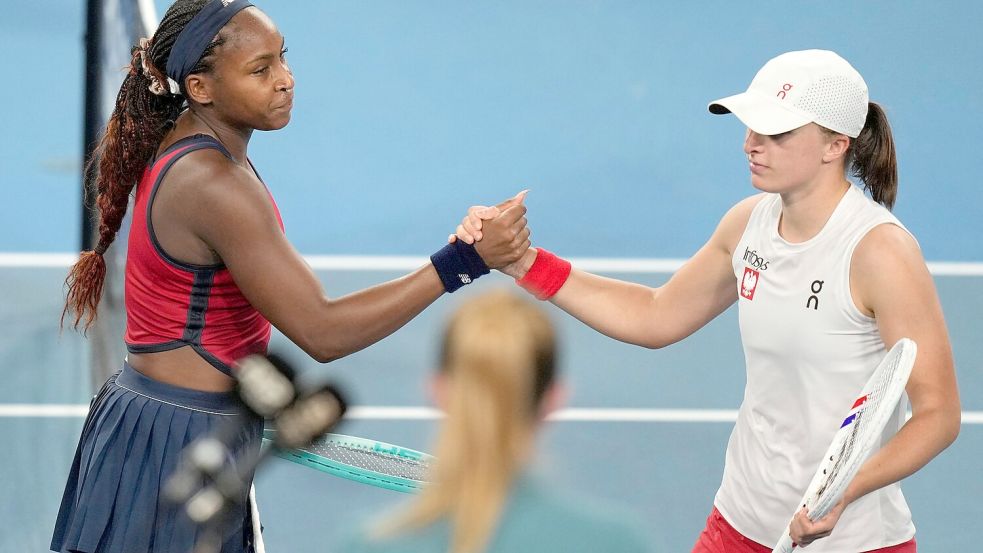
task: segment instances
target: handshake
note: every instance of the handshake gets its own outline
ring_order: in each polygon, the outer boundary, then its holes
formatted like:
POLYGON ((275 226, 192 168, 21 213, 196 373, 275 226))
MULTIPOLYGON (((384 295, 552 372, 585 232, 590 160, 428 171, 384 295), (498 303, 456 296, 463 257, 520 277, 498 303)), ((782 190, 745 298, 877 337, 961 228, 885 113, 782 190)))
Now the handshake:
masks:
POLYGON ((451 245, 458 241, 473 246, 488 268, 498 270, 516 279, 521 279, 528 271, 536 257, 536 249, 530 249, 530 231, 527 225, 526 208, 523 203, 528 190, 523 190, 516 195, 494 206, 471 206, 454 233, 449 236, 448 241, 451 245))
POLYGON ((526 209, 523 203, 528 190, 524 190, 513 197, 493 206, 472 206, 454 233, 449 236, 447 245, 430 258, 447 292, 452 292, 492 269, 496 269, 516 279, 517 283, 539 299, 546 300, 552 298, 564 284, 571 273, 570 263, 541 248, 531 248, 530 235, 525 215, 526 209))

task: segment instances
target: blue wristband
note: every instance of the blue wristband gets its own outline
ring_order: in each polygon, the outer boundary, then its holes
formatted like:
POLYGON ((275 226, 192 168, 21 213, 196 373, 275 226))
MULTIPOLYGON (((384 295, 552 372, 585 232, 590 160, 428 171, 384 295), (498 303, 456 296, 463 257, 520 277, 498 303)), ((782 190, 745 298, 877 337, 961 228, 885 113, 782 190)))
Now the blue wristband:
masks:
POLYGON ((469 284, 482 275, 489 273, 489 269, 472 244, 468 244, 459 239, 453 243, 449 244, 433 254, 430 258, 447 292, 453 292, 463 286, 469 284))

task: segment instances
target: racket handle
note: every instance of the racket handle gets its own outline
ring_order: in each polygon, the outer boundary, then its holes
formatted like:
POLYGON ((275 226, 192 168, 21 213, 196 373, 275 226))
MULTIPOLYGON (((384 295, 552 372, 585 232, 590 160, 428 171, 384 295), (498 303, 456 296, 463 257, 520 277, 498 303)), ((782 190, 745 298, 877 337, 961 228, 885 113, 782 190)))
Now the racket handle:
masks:
POLYGON ((790 553, 794 550, 794 545, 787 529, 778 543, 773 549, 772 553, 790 553))

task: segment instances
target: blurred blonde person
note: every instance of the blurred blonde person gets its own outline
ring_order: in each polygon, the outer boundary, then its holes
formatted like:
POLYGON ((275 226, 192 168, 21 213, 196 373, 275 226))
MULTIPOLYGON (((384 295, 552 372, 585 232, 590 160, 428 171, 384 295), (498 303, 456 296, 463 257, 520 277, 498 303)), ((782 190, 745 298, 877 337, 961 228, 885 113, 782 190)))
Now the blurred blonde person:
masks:
POLYGON ((456 553, 539 552, 641 552, 649 550, 638 526, 616 510, 602 509, 583 498, 556 491, 529 471, 536 434, 544 417, 559 406, 562 394, 556 382, 556 347, 554 330, 544 310, 507 292, 492 292, 468 301, 453 315, 444 337, 439 369, 433 380, 433 398, 446 415, 434 450, 437 458, 431 477, 432 484, 395 516, 369 526, 342 550, 361 553, 396 553, 443 552, 456 553))

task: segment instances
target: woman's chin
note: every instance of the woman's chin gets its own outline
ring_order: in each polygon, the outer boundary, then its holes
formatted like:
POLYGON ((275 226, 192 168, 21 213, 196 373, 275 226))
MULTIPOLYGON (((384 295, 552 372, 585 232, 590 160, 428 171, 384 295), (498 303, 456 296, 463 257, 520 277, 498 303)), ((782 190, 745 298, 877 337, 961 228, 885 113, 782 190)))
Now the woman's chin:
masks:
POLYGON ((287 126, 291 119, 290 113, 288 111, 286 114, 271 119, 261 128, 257 128, 257 130, 266 131, 270 131, 279 130, 287 126))

